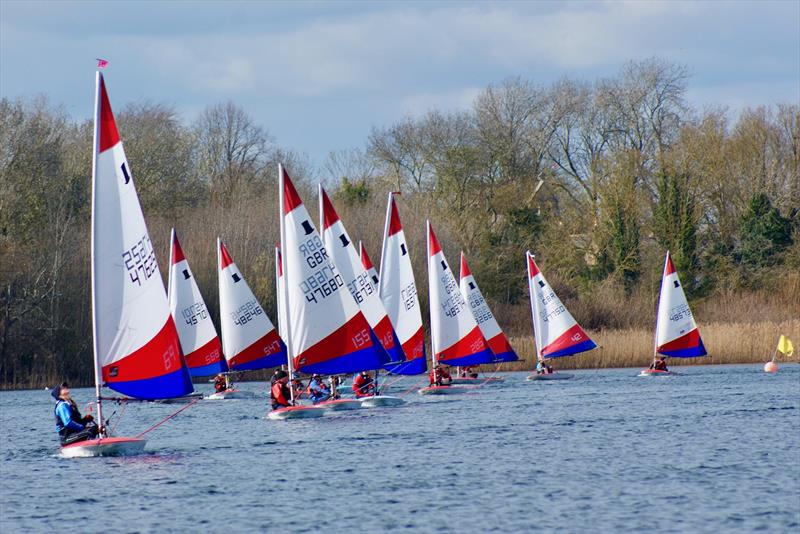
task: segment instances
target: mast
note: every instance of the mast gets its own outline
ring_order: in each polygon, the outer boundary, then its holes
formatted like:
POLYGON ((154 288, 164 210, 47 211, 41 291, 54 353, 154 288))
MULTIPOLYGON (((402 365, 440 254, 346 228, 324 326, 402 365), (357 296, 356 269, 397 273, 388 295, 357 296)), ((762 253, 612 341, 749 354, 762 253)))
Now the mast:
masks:
POLYGON ((666 268, 667 262, 669 258, 669 251, 667 251, 665 257, 664 267, 662 270, 662 275, 659 293, 659 298, 657 303, 656 318, 656 322, 654 334, 654 339, 653 360, 655 361, 658 355, 657 349, 658 347, 658 343, 659 311, 661 303, 661 294, 663 293, 664 277, 664 273, 666 272, 666 268))
POLYGON ((95 392, 99 424, 103 429, 104 423, 102 412, 101 387, 102 381, 98 350, 97 315, 97 309, 95 252, 96 226, 97 222, 95 217, 96 197, 97 162, 99 144, 100 89, 101 73, 96 71, 96 83, 94 117, 92 165, 92 190, 90 247, 91 267, 92 319, 93 345, 93 358, 95 381, 95 392))
MULTIPOLYGON (((387 208, 385 220, 384 233, 382 243, 380 265, 382 271, 385 264, 386 243, 389 232, 389 228, 393 198, 394 192, 389 192, 388 197, 387 208)), ((381 299, 385 298, 381 291, 382 284, 378 283, 378 293, 381 299)))
POLYGON ((291 333, 291 322, 289 313, 288 292, 288 277, 287 260, 285 219, 284 206, 284 188, 283 169, 282 164, 278 163, 279 179, 279 202, 280 224, 281 256, 281 268, 283 276, 283 294, 281 299, 286 323, 284 330, 286 336, 287 354, 287 365, 289 374, 290 394, 290 400, 294 404, 293 377, 293 351, 291 333))
MULTIPOLYGON (((426 219, 426 246, 428 270, 430 271, 431 245, 430 233, 431 231, 430 220, 426 219)), ((433 334, 431 331, 431 373, 433 371, 434 381, 436 377, 435 367, 436 365, 436 359, 433 334)), ((428 294, 429 292, 429 314, 431 314, 433 309, 432 293, 429 286, 428 294)), ((389 214, 387 214, 387 229, 388 227, 388 220, 389 214)), ((431 316, 431 326, 432 324, 432 314, 431 316)), ((429 275, 429 281, 430 279, 430 273, 429 275)))
POLYGON ((541 335, 539 325, 540 312, 539 305, 539 301, 536 288, 533 284, 533 279, 530 267, 530 260, 536 258, 530 251, 526 251, 526 261, 528 273, 530 299, 531 297, 534 312, 533 317, 534 339, 534 344, 536 351, 536 356, 537 362, 541 360, 541 350, 540 346, 541 340, 541 335))

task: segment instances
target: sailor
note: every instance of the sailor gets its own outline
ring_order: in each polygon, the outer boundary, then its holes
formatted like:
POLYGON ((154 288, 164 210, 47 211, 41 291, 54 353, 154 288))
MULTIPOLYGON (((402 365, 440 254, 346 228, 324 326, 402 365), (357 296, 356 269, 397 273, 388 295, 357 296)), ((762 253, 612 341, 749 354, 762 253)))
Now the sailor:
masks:
POLYGON ((374 395, 374 382, 370 374, 365 371, 363 371, 355 377, 352 386, 352 390, 357 398, 365 397, 374 395))
POLYGON ((54 411, 56 423, 56 427, 62 445, 69 444, 94 438, 98 435, 100 430, 96 424, 92 415, 82 416, 81 415, 76 404, 70 395, 69 385, 65 382, 55 386, 50 393, 56 401, 54 411))
POLYGON ((221 373, 220 373, 214 377, 214 388, 217 393, 227 390, 225 376, 221 373))
POLYGON ((429 386, 445 386, 450 385, 452 378, 448 371, 442 366, 437 364, 429 373, 429 386))
POLYGON ((335 400, 340 398, 341 396, 338 391, 338 388, 340 384, 340 380, 338 376, 332 374, 329 378, 330 397, 335 400))
POLYGON ((319 374, 314 374, 308 386, 309 397, 313 404, 317 404, 330 398, 330 391, 328 387, 324 382, 319 374))
POLYGON ((553 368, 547 364, 545 360, 538 360, 536 368, 536 373, 540 375, 547 374, 553 374, 553 368))
POLYGON ((468 366, 464 368, 463 373, 463 377, 468 377, 473 379, 478 378, 478 374, 475 370, 475 366, 468 366))
POLYGON ((652 369, 662 371, 668 371, 666 361, 666 357, 662 356, 659 358, 654 360, 650 367, 652 369))
POLYGON ((292 405, 291 398, 291 393, 288 386, 289 378, 286 371, 280 370, 275 373, 271 389, 271 405, 274 410, 290 406, 292 405))

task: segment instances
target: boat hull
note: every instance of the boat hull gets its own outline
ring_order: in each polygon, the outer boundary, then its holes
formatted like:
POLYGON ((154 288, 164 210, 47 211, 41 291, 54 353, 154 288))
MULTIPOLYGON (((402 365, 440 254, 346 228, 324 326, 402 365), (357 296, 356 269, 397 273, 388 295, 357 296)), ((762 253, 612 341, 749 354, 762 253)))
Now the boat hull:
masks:
POLYGON ((531 375, 526 378, 527 381, 541 381, 564 380, 571 379, 575 376, 571 374, 561 373, 556 372, 549 374, 537 374, 531 375))
POLYGON ((466 393, 470 390, 465 387, 453 386, 431 386, 419 389, 418 392, 421 395, 445 395, 462 394, 466 393))
POLYGON ((203 398, 202 393, 195 392, 188 395, 180 397, 154 400, 153 402, 164 404, 187 404, 203 398))
POLYGON ((300 419, 321 417, 324 413, 325 409, 315 406, 291 406, 271 411, 267 415, 268 418, 274 420, 300 419))
POLYGON ((116 437, 89 440, 78 442, 61 447, 60 453, 64 457, 69 458, 134 455, 142 453, 146 444, 147 440, 140 438, 116 437))
POLYGON ((330 400, 321 402, 313 405, 328 411, 342 411, 359 409, 362 407, 362 403, 355 399, 338 399, 334 400, 330 400))
POLYGON ((480 385, 497 384, 502 383, 506 380, 501 377, 489 377, 483 378, 459 377, 457 378, 452 378, 451 383, 453 385, 480 385))
POLYGON ((241 399, 251 399, 256 397, 255 392, 249 391, 232 389, 230 390, 225 390, 221 392, 216 392, 212 394, 205 397, 205 399, 210 400, 218 400, 241 399))
POLYGON ((361 406, 365 408, 386 407, 391 407, 405 404, 405 400, 399 397, 384 395, 379 395, 377 396, 363 397, 359 399, 361 406))
POLYGON ((675 373, 668 371, 652 369, 646 369, 639 372, 641 373, 637 376, 642 377, 646 377, 667 376, 674 376, 675 373))

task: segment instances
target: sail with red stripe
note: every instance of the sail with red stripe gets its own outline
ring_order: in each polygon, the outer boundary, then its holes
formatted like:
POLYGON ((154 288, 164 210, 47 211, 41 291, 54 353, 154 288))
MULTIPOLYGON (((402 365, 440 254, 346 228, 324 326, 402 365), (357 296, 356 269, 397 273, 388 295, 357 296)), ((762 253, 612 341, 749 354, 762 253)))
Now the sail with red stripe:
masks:
POLYGON ((540 271, 532 254, 528 251, 526 257, 533 326, 538 360, 567 356, 597 348, 596 345, 575 320, 557 296, 540 271))
POLYGON ((238 371, 255 370, 280 366, 286 362, 286 346, 264 310, 231 257, 223 242, 219 238, 217 242, 220 309, 220 319, 223 350, 229 369, 238 371))
POLYGON ((344 280, 346 286, 367 320, 375 336, 387 353, 385 365, 403 362, 405 357, 379 295, 377 286, 370 277, 363 266, 358 253, 345 227, 326 192, 320 184, 319 189, 320 213, 320 225, 323 229, 322 238, 326 248, 344 280))
POLYGON ((286 171, 279 165, 279 186, 281 217, 281 250, 283 254, 283 274, 287 313, 287 340, 295 368, 306 373, 332 374, 349 373, 381 368, 386 360, 386 352, 374 336, 367 320, 348 290, 344 278, 332 259, 286 171))
POLYGON ((96 74, 95 133, 92 189, 92 296, 96 381, 128 396, 144 399, 154 399, 180 397, 194 391, 189 373, 184 362, 177 330, 172 317, 152 242, 149 236, 130 168, 117 129, 102 75, 96 74))
POLYGON ((668 251, 665 258, 665 266, 662 278, 657 316, 656 335, 656 352, 666 356, 686 358, 703 356, 707 354, 686 297, 668 251))
POLYGON ((432 351, 434 355, 434 362, 455 366, 467 366, 493 362, 494 357, 457 283, 429 221, 427 221, 428 263, 432 351))
POLYGON ((460 289, 462 294, 470 307, 483 335, 492 351, 497 362, 504 362, 517 361, 518 357, 498 323, 482 294, 470 270, 463 251, 460 258, 460 289))
POLYGON ((171 313, 177 329, 185 361, 192 376, 207 376, 228 370, 222 354, 222 347, 214 325, 187 260, 184 255, 174 227, 171 232, 170 267, 168 283, 168 297, 171 313))
POLYGON ((359 241, 359 253, 363 268, 364 268, 373 284, 377 287, 379 287, 379 277, 377 271, 372 262, 363 244, 363 242, 359 241))
POLYGON ((380 296, 392 325, 405 354, 406 361, 400 364, 387 366, 386 370, 394 374, 411 375, 425 373, 427 368, 422 319, 413 271, 406 240, 393 193, 389 193, 381 258, 381 271, 379 279, 380 296))

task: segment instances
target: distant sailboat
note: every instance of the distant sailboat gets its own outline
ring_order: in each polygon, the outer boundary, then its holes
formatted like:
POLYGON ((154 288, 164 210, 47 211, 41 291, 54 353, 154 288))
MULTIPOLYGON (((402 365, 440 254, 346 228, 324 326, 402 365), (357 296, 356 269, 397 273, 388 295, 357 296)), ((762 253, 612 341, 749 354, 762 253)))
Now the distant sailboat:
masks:
MULTIPOLYGON (((217 242, 220 313, 223 353, 230 371, 250 371, 278 367, 286 362, 286 346, 247 283, 222 241, 218 238, 217 242)), ((214 394, 208 398, 241 398, 254 396, 251 392, 233 389, 228 389, 214 394)))
MULTIPOLYGON (((654 348, 654 361, 660 354, 666 357, 688 358, 703 356, 707 354, 698 329, 668 250, 665 256, 665 265, 663 273, 658 306, 654 348)), ((652 368, 640 371, 640 376, 662 376, 672 374, 669 370, 652 368)))
MULTIPOLYGON (((568 356, 594 349, 596 345, 575 320, 557 296, 540 271, 531 253, 527 252, 526 257, 532 317, 537 358, 537 362, 543 362, 548 359, 568 356)), ((529 375, 528 380, 554 380, 571 378, 572 375, 554 372, 546 373, 529 375)))
MULTIPOLYGON (((434 368, 439 364, 454 366, 468 366, 489 363, 494 360, 494 355, 490 349, 465 299, 460 290, 431 225, 429 220, 427 226, 429 288, 431 329, 432 363, 434 368)), ((434 385, 420 390, 420 394, 446 394, 458 392, 461 388, 457 386, 434 385)))
POLYGON ((419 301, 407 244, 393 193, 389 193, 384 232, 381 260, 381 272, 379 278, 380 296, 404 353, 406 361, 396 365, 389 365, 385 368, 391 373, 403 375, 414 375, 424 373, 427 367, 424 340, 424 333, 419 301))
MULTIPOLYGON (((320 213, 320 225, 322 229, 322 238, 326 249, 337 268, 354 300, 369 323, 373 337, 379 341, 386 353, 383 365, 385 367, 402 363, 405 359, 402 348, 388 317, 376 284, 366 271, 346 229, 327 194, 320 184, 319 189, 320 213)), ((376 370, 373 384, 376 394, 368 397, 363 397, 359 400, 365 407, 394 406, 405 403, 401 398, 381 395, 378 382, 380 370, 376 370)), ((345 401, 330 401, 330 403, 340 403, 345 401)))
MULTIPOLYGON (((460 258, 460 290, 468 304, 482 333, 494 355, 494 363, 517 361, 518 357, 499 325, 491 310, 485 300, 475 279, 470 270, 463 251, 460 258)), ((452 379, 454 384, 465 383, 494 382, 502 382, 502 378, 496 377, 482 378, 461 377, 452 379)))
MULTIPOLYGON (((183 396, 193 391, 189 372, 184 363, 178 334, 171 314, 152 243, 149 236, 132 176, 117 129, 102 75, 98 72, 96 76, 95 116, 92 183, 91 268, 95 385, 98 422, 104 428, 101 389, 103 384, 121 393, 140 399, 159 399, 183 396)), ((110 437, 102 434, 99 438, 78 442, 61 447, 61 455, 68 457, 82 457, 140 453, 147 442, 143 437, 110 437)))
POLYGON ((208 376, 227 371, 228 367, 222 354, 222 347, 214 325, 179 241, 174 227, 171 232, 170 265, 168 284, 168 297, 170 308, 180 339, 185 361, 193 377, 208 376))

